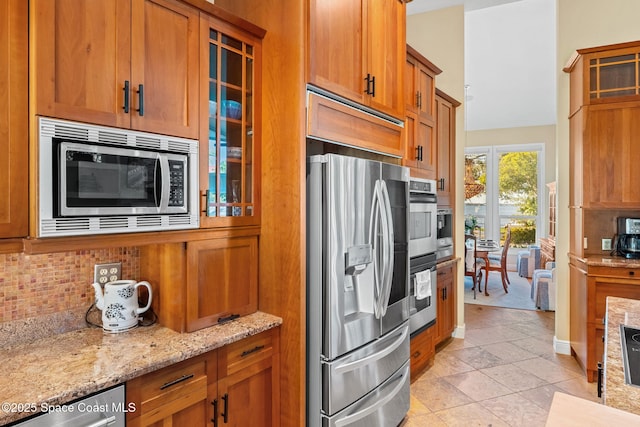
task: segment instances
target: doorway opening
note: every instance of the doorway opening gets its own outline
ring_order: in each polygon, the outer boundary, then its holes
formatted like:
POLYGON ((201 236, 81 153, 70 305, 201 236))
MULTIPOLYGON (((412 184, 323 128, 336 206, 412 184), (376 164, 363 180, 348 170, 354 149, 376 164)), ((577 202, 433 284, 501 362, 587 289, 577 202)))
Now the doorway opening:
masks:
MULTIPOLYGON (((518 145, 479 147, 465 149, 465 234, 474 234, 479 240, 492 240, 504 246, 508 225, 511 235, 509 249, 507 255, 507 270, 510 281, 509 292, 504 292, 499 274, 489 273, 488 278, 483 277, 482 284, 488 283, 489 297, 480 292, 474 300, 470 280, 465 280, 465 302, 488 305, 536 310, 536 304, 530 296, 531 277, 518 271, 524 256, 520 254, 535 247, 540 237, 544 235, 542 216, 544 209, 544 189, 543 185, 544 167, 544 144, 523 144, 518 145)), ((535 256, 530 262, 536 263, 535 256)))

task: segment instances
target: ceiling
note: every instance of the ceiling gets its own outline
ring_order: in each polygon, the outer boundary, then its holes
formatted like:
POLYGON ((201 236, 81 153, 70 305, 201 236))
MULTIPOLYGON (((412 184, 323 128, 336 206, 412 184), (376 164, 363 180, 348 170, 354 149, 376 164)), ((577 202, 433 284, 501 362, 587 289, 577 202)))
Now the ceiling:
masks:
MULTIPOLYGON (((464 4, 465 17, 464 30, 464 69, 466 130, 474 130, 512 128, 532 126, 553 125, 556 121, 556 110, 555 99, 557 67, 555 63, 556 42, 555 37, 555 0, 414 0, 407 4, 407 15, 413 15, 464 4)), ((430 52, 421 52, 428 58, 430 52)))

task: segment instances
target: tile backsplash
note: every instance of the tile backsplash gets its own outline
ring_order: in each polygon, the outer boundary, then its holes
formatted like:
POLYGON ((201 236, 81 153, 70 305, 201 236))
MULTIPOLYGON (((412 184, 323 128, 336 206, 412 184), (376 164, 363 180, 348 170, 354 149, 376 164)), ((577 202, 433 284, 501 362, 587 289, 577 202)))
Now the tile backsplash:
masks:
POLYGON ((95 263, 122 262, 122 278, 138 280, 140 272, 140 252, 138 247, 121 247, 115 248, 46 254, 28 255, 23 253, 9 254, 0 254, 0 323, 22 320, 70 311, 87 310, 94 300, 94 292, 92 286, 95 263))

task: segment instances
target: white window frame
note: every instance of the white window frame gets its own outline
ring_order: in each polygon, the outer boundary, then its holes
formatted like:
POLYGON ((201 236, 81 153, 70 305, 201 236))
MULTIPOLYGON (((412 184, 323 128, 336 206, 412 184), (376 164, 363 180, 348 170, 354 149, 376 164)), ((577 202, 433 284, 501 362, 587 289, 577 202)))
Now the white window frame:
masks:
POLYGON ((547 211, 544 180, 545 174, 545 143, 530 143, 528 144, 500 145, 471 147, 465 148, 465 156, 468 154, 485 154, 487 158, 486 163, 486 194, 487 200, 485 226, 485 238, 499 241, 500 235, 500 219, 498 215, 498 173, 499 155, 510 152, 529 152, 533 151, 538 153, 537 185, 538 203, 538 212, 536 218, 536 243, 542 236, 546 235, 546 225, 543 221, 544 216, 543 213, 547 211))

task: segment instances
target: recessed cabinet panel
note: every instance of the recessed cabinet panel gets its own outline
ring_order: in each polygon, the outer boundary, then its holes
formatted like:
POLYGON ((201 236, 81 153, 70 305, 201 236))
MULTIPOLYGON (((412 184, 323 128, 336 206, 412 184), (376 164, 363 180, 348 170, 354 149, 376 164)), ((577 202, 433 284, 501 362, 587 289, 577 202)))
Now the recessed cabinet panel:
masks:
POLYGON ((257 244, 257 237, 239 237, 235 238, 191 242, 187 243, 187 331, 193 331, 223 321, 251 313, 257 310, 258 253, 257 244))

